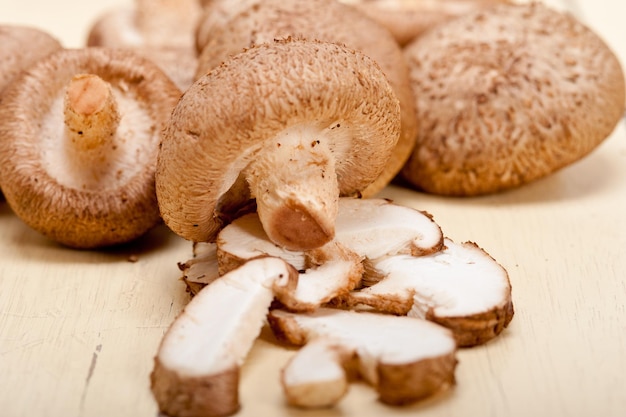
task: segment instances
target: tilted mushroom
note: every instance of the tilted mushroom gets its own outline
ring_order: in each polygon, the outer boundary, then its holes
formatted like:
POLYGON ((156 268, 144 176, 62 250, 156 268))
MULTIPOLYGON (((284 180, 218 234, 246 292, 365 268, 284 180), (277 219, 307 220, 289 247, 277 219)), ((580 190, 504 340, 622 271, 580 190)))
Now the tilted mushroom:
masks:
POLYGON ((171 325, 160 344, 151 375, 151 388, 160 410, 170 416, 223 416, 235 413, 239 408, 238 386, 240 369, 265 322, 267 312, 275 296, 293 291, 297 280, 297 271, 288 264, 277 258, 266 257, 252 260, 227 274, 205 287, 193 298, 180 315, 171 325))
POLYGON ((201 78, 189 88, 176 107, 168 124, 159 154, 156 178, 158 201, 164 221, 177 234, 191 241, 212 241, 237 209, 248 204, 253 196, 264 230, 272 241, 287 249, 302 250, 320 247, 334 238, 339 195, 357 195, 380 175, 392 153, 400 131, 400 113, 398 101, 384 75, 373 61, 363 54, 333 43, 287 39, 254 47, 236 55, 201 78))
POLYGON ((288 403, 302 407, 326 407, 336 404, 347 391, 347 373, 357 374, 377 389, 381 402, 398 405, 423 399, 454 384, 454 373, 456 365, 456 343, 450 331, 429 321, 406 317, 321 308, 310 314, 295 314, 280 310, 272 310, 267 317, 277 338, 293 344, 305 346, 298 351, 283 370, 281 379, 288 403))
POLYGON ((338 0, 344 3, 354 6, 390 30, 397 42, 403 47, 430 29, 439 24, 473 11, 505 3, 511 3, 508 0, 388 0, 338 0))
POLYGON ((198 0, 134 0, 134 6, 113 10, 99 17, 90 29, 87 41, 87 46, 101 46, 115 48, 128 48, 154 61, 172 78, 180 89, 184 90, 193 82, 197 61, 197 55, 195 49, 195 34, 197 22, 202 13, 202 9, 198 0))
POLYGON ((371 197, 384 188, 398 173, 407 160, 414 146, 418 123, 408 76, 408 70, 400 48, 387 29, 354 8, 332 0, 262 0, 212 0, 211 10, 218 10, 211 17, 200 21, 197 37, 200 51, 197 78, 242 49, 289 36, 338 43, 361 52, 375 60, 387 78, 400 102, 401 116, 401 132, 391 157, 387 161, 383 170, 373 182, 359 192, 364 197, 371 197))
POLYGON ((408 255, 398 255, 379 259, 375 264, 375 268, 387 276, 374 285, 352 292, 340 300, 335 300, 336 305, 354 308, 362 304, 382 312, 411 316, 428 319, 449 328, 453 331, 459 346, 472 346, 484 343, 498 335, 511 321, 514 313, 511 295, 511 286, 507 271, 482 249, 473 243, 456 244, 447 238, 445 242, 446 249, 427 256, 415 257, 408 255))
POLYGON ((26 73, 5 90, 0 111, 3 139, 0 143, 0 181, 8 203, 15 213, 32 228, 65 245, 78 248, 94 248, 127 242, 143 234, 160 220, 154 184, 158 146, 162 129, 181 92, 153 63, 128 52, 94 48, 59 51, 39 61, 26 73))
POLYGON ((452 22, 441 24, 405 48, 405 54, 411 68, 411 76, 420 122, 418 138, 412 155, 401 174, 414 187, 431 193, 460 196, 480 195, 514 188, 546 176, 585 157, 610 135, 624 113, 625 94, 624 73, 616 56, 600 38, 571 15, 553 10, 538 2, 530 4, 502 5, 460 17, 452 22))

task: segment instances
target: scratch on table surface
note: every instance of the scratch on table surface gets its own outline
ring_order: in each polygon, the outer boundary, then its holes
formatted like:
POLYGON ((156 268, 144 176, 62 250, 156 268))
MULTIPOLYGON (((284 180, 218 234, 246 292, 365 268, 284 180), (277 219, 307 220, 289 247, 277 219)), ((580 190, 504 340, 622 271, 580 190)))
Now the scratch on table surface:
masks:
POLYGON ((81 398, 81 405, 80 403, 81 414, 84 409, 85 402, 88 389, 90 381, 92 377, 97 363, 98 355, 102 349, 102 344, 98 344, 93 352, 91 361, 85 381, 83 392, 81 398))

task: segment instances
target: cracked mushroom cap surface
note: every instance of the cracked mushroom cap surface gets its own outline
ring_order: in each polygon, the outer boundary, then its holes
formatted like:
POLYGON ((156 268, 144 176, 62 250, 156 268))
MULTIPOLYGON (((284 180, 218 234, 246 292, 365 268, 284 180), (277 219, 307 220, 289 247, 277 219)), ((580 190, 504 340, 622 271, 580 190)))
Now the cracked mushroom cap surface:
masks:
POLYGON ((334 237, 334 220, 340 195, 356 195, 378 177, 392 153, 400 132, 400 113, 398 101, 384 75, 373 61, 363 54, 332 43, 287 39, 253 47, 233 57, 201 78, 188 89, 176 107, 168 124, 159 154, 156 178, 158 200, 164 221, 177 234, 191 241, 213 241, 221 228, 254 199, 264 229, 272 241, 287 249, 304 250, 322 246, 334 237))
POLYGON ((0 182, 10 207, 26 224, 50 238, 67 246, 79 248, 94 248, 127 242, 143 234, 160 220, 154 184, 154 176, 161 131, 181 92, 154 64, 129 52, 99 48, 60 50, 40 61, 6 90, 0 110, 0 118, 4 139, 0 144, 0 182))
POLYGON ((586 156, 610 135, 624 112, 625 95, 624 74, 616 56, 597 35, 570 15, 553 10, 540 3, 504 5, 469 14, 437 27, 405 48, 405 55, 411 69, 411 77, 420 125, 416 145, 411 156, 401 174, 413 187, 435 194, 469 196, 492 193, 520 186, 548 175, 586 156))
POLYGON ((229 11, 221 14, 222 18, 200 20, 198 36, 206 35, 198 41, 200 50, 197 77, 218 65, 229 56, 251 46, 269 42, 291 36, 293 37, 337 43, 359 51, 370 57, 378 64, 390 83, 400 103, 401 117, 401 132, 392 154, 379 176, 368 186, 359 192, 364 197, 371 197, 383 189, 399 172, 409 157, 414 146, 418 123, 412 91, 410 85, 407 65, 399 46, 387 29, 353 7, 331 0, 286 1, 278 0, 239 0, 236 6, 232 6, 231 0, 214 0, 211 7, 215 9, 225 9, 229 11), (202 31, 203 23, 212 26, 202 31))
POLYGON ((430 29, 439 24, 478 9, 485 8, 504 3, 511 3, 508 0, 386 0, 340 0, 340 2, 351 5, 366 14, 374 20, 380 23, 389 30, 400 45, 404 46, 430 29))

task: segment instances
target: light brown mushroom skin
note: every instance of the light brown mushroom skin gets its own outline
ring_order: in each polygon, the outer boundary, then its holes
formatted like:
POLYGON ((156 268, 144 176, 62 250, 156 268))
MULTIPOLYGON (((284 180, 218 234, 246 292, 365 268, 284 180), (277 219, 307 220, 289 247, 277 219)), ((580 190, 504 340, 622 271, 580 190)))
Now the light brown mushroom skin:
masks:
MULTIPOLYGON (((310 167, 316 175, 337 176, 339 188, 331 201, 323 200, 315 190, 297 192, 299 181, 279 187, 266 188, 250 186, 256 193, 257 210, 263 220, 260 192, 270 194, 270 199, 282 201, 273 206, 264 227, 267 233, 278 245, 294 250, 304 250, 322 246, 318 236, 292 244, 293 232, 278 229, 268 230, 268 225, 282 227, 283 211, 299 213, 299 230, 310 230, 307 219, 326 216, 325 224, 334 223, 332 217, 339 195, 356 195, 379 175, 392 152, 400 131, 399 108, 397 99, 383 74, 371 59, 360 53, 332 43, 287 39, 270 44, 259 45, 236 55, 200 79, 188 90, 176 107, 168 124, 159 154, 156 179, 159 204, 164 221, 177 234, 191 241, 213 241, 219 231, 228 221, 230 213, 220 213, 221 200, 227 200, 230 211, 249 204, 249 195, 241 196, 228 190, 241 190, 241 172, 247 172, 257 161, 257 156, 283 144, 275 139, 287 132, 318 132, 312 138, 296 135, 289 137, 302 141, 300 147, 318 147, 317 141, 326 142, 323 155, 334 159, 334 173, 330 164, 323 165, 323 172, 316 163, 310 167), (299 211, 305 206, 311 215, 299 211), (294 200, 304 205, 293 207, 294 200), (354 97, 360 97, 355 107, 354 97)), ((279 162, 282 171, 307 169, 298 158, 279 162)))
MULTIPOLYGON (((251 46, 290 36, 338 43, 361 52, 370 57, 378 64, 387 77, 400 103, 401 115, 401 132, 392 155, 386 162, 384 170, 371 184, 359 191, 362 197, 371 197, 383 189, 399 172, 407 160, 414 145, 418 122, 413 96, 408 77, 408 69, 400 48, 387 29, 351 6, 344 5, 334 0, 289 1, 275 0, 239 0, 236 7, 231 6, 231 0, 214 0, 213 8, 230 10, 223 18, 208 23, 213 26, 204 33, 199 30, 198 36, 203 36, 202 40, 198 39, 200 52, 196 78, 218 65, 229 56, 251 46)), ((202 19, 198 26, 202 28, 202 19)))
POLYGON ((493 6, 499 4, 510 3, 510 0, 413 0, 409 1, 393 0, 339 0, 342 2, 354 6, 374 20, 380 23, 390 31, 401 46, 405 46, 424 33, 437 25, 472 11, 493 6))
POLYGON ((557 12, 539 3, 504 5, 469 14, 435 28, 405 48, 405 55, 409 63, 416 105, 421 123, 416 145, 411 157, 402 171, 402 176, 412 187, 430 193, 454 196, 473 196, 494 193, 515 188, 542 178, 585 157, 610 135, 623 114, 625 98, 624 73, 615 55, 599 37, 569 14, 557 12))
POLYGON ((221 417, 234 414, 240 409, 239 396, 239 367, 220 374, 202 378, 181 377, 174 371, 162 366, 156 358, 154 368, 150 376, 152 391, 162 413, 174 416, 221 417))
MULTIPOLYGON (((0 124, 5 139, 0 143, 0 178, 7 201, 16 215, 32 228, 53 240, 72 248, 91 249, 124 243, 139 237, 160 221, 154 182, 159 133, 180 95, 180 90, 152 63, 129 52, 100 48, 57 51, 41 60, 6 90, 0 109, 0 124), (134 91, 134 98, 143 100, 145 111, 153 117, 147 131, 153 144, 138 144, 143 154, 137 155, 138 161, 155 161, 139 169, 128 181, 115 189, 108 182, 95 189, 87 189, 62 185, 50 173, 41 156, 42 138, 38 133, 42 126, 42 117, 51 117, 56 102, 62 98, 73 77, 78 74, 93 74, 121 90, 134 91)), ((63 141, 64 129, 59 129, 59 144, 63 141)), ((59 108, 59 118, 63 124, 63 109, 59 108)), ((120 114, 121 119, 132 120, 128 115, 120 114)), ((79 120, 73 115, 70 124, 79 120)), ((57 137, 46 137, 47 141, 57 137)))

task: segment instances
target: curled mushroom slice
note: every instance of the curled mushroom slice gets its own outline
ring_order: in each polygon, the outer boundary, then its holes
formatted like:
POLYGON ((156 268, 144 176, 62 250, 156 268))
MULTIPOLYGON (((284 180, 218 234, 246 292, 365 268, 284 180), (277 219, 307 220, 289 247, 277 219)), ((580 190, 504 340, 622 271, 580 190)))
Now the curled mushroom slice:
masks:
POLYGON ((193 295, 197 294, 203 287, 211 283, 220 276, 217 255, 217 248, 215 243, 195 243, 193 246, 193 258, 178 264, 179 269, 183 272, 182 279, 187 286, 188 291, 193 295))
POLYGON ((179 317, 171 325, 160 344, 151 376, 151 388, 161 411, 171 416, 221 416, 233 414, 239 407, 238 390, 239 370, 264 324, 267 312, 276 294, 293 291, 297 280, 297 272, 285 262, 277 258, 266 257, 252 260, 203 288, 190 302, 179 317))
POLYGON ((623 70, 616 56, 599 36, 569 14, 550 9, 539 1, 526 4, 503 5, 468 14, 438 26, 406 47, 405 54, 411 70, 411 77, 420 123, 417 142, 411 157, 402 171, 402 176, 414 187, 431 193, 459 196, 470 196, 497 192, 521 186, 544 177, 585 157, 609 136, 623 116, 626 90, 623 70))
POLYGON ((192 83, 197 63, 197 55, 195 49, 195 30, 198 19, 201 15, 202 8, 197 0, 135 0, 132 7, 116 9, 100 16, 90 29, 87 41, 87 46, 100 46, 112 48, 128 48, 152 60, 164 70, 176 83, 178 87, 184 90, 192 83))
POLYGON ((473 11, 505 3, 510 3, 509 0, 387 0, 339 0, 343 3, 351 5, 362 11, 374 20, 380 23, 389 30, 400 45, 404 46, 428 30, 439 24, 473 11))
POLYGON ((227 10, 219 14, 222 18, 214 18, 209 22, 200 20, 200 27, 204 27, 205 31, 199 31, 197 36, 204 36, 199 57, 197 78, 214 68, 230 56, 245 48, 289 37, 295 37, 341 44, 361 52, 374 60, 381 68, 399 101, 401 114, 401 126, 400 135, 389 158, 385 157, 386 161, 384 167, 375 180, 359 191, 363 197, 371 197, 383 189, 398 173, 406 162, 414 146, 418 122, 406 64, 401 49, 388 30, 356 9, 333 0, 287 1, 281 0, 214 0, 211 6, 212 10, 227 10))
POLYGON ((289 309, 295 311, 310 311, 354 289, 361 281, 363 270, 362 260, 360 256, 337 242, 330 242, 322 247, 303 252, 289 251, 281 248, 269 241, 256 214, 250 213, 234 221, 223 229, 218 236, 217 243, 217 258, 219 266, 219 273, 223 274, 240 265, 250 259, 260 256, 271 256, 278 257, 289 263, 299 271, 298 285, 295 292, 291 293, 280 301, 289 309))
POLYGON ((336 404, 347 390, 347 373, 355 373, 377 388, 381 402, 395 405, 404 404, 425 398, 454 384, 454 371, 457 364, 455 339, 448 330, 431 322, 414 318, 321 308, 311 314, 295 314, 280 310, 272 310, 268 316, 271 327, 279 339, 298 345, 305 345, 290 361, 283 370, 281 379, 288 403, 302 407, 326 407, 336 404))
POLYGON ((219 212, 225 206, 232 210, 249 203, 249 196, 229 191, 242 189, 238 181, 245 181, 256 204, 260 219, 270 240, 287 249, 304 250, 320 247, 334 238, 339 195, 356 195, 378 177, 391 155, 400 131, 400 113, 398 101, 380 68, 366 55, 333 43, 287 39, 254 47, 236 55, 201 78, 189 88, 176 107, 168 125, 159 155, 156 179, 159 204, 164 221, 176 234, 193 241, 213 241, 230 214, 219 212))
POLYGON ((39 61, 5 91, 0 112, 0 122, 3 126, 3 139, 0 144, 0 179, 7 201, 15 213, 32 228, 65 245, 78 248, 94 248, 127 242, 141 235, 160 221, 154 182, 157 152, 162 129, 180 95, 180 90, 154 64, 129 52, 96 48, 58 51, 39 61))
POLYGON ((428 256, 414 257, 407 255, 398 255, 380 259, 374 265, 386 277, 374 285, 351 293, 336 303, 348 306, 368 305, 378 311, 397 314, 405 314, 434 321, 452 330, 460 346, 471 346, 483 343, 497 336, 511 321, 514 313, 511 295, 511 286, 506 270, 476 244, 470 242, 458 244, 446 238, 444 250, 428 256))

